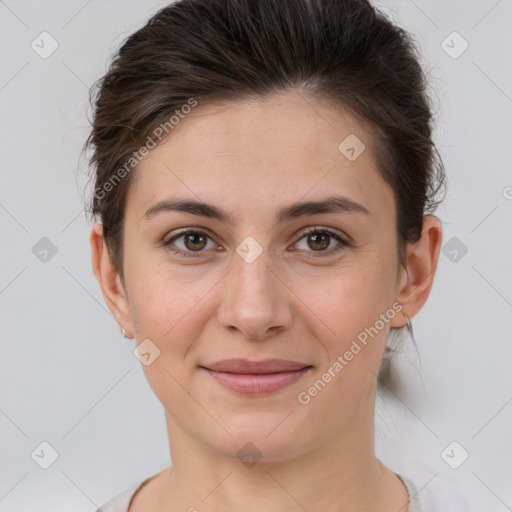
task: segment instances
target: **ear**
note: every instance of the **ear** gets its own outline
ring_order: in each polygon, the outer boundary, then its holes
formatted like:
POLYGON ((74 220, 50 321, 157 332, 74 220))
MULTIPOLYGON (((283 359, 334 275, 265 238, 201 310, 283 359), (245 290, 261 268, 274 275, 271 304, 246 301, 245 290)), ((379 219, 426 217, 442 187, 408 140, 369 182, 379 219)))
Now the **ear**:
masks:
POLYGON ((408 244, 406 268, 402 268, 397 293, 395 300, 403 306, 402 315, 395 316, 390 325, 398 328, 405 325, 407 321, 405 315, 410 319, 419 311, 426 302, 433 284, 442 242, 442 224, 436 216, 428 215, 423 218, 421 238, 413 244, 408 244))
POLYGON ((121 330, 125 329, 127 338, 132 338, 133 328, 130 316, 128 300, 119 274, 112 263, 103 234, 103 224, 99 222, 95 224, 90 235, 90 242, 92 254, 92 266, 95 275, 101 288, 106 303, 119 325, 121 330))

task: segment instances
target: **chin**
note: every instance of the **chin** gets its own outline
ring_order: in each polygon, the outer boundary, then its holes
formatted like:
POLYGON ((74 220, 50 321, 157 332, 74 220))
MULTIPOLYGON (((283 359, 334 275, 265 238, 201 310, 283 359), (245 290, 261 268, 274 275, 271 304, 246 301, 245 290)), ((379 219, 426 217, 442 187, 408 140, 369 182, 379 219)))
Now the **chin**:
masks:
POLYGON ((292 418, 291 409, 278 414, 258 412, 238 416, 231 421, 225 421, 224 425, 233 437, 225 436, 212 442, 220 452, 227 456, 238 459, 249 467, 257 462, 266 462, 271 463, 285 461, 296 456, 302 451, 306 451, 306 447, 301 447, 301 442, 304 438, 305 429, 295 424, 296 418, 292 418))

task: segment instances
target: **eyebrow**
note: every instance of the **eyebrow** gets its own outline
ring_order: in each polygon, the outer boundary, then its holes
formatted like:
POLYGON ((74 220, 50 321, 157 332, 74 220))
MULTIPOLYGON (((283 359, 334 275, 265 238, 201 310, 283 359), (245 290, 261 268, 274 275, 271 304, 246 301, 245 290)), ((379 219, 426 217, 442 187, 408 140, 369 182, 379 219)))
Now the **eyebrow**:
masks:
MULTIPOLYGON (((290 221, 303 216, 327 213, 356 213, 369 215, 369 211, 361 204, 347 197, 341 196, 332 196, 323 200, 302 202, 294 203, 280 209, 277 215, 277 221, 280 222, 290 221)), ((226 224, 231 225, 235 225, 235 217, 228 212, 211 204, 199 201, 188 199, 174 199, 170 200, 163 200, 151 206, 144 214, 144 218, 149 219, 160 213, 167 212, 183 212, 218 220, 226 224)))

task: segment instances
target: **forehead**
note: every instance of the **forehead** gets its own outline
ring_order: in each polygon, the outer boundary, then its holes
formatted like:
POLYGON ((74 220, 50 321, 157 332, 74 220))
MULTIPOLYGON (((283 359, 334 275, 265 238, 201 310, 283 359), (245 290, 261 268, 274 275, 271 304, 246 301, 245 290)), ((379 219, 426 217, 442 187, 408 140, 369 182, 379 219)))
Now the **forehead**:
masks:
MULTIPOLYGON (((378 173, 373 149, 374 141, 370 129, 347 111, 307 97, 300 93, 275 94, 265 99, 254 99, 203 105, 199 104, 174 127, 169 137, 146 156, 135 171, 128 195, 127 207, 140 209, 150 207, 153 202, 170 198, 186 196, 222 205, 224 209, 249 210, 254 214, 262 213, 258 205, 269 208, 272 203, 281 206, 286 196, 286 202, 317 199, 329 195, 343 195, 363 204, 378 203, 373 209, 388 209, 393 206, 392 192, 378 173)), ((382 214, 382 211, 370 211, 372 216, 382 214)))

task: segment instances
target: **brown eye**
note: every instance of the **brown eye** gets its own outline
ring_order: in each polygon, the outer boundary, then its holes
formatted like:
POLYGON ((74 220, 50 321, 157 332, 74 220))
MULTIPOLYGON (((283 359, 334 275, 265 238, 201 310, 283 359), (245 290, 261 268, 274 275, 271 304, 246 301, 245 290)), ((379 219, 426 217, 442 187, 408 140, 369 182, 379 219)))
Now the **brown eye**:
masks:
POLYGON ((187 249, 194 251, 202 250, 206 245, 208 237, 201 233, 195 232, 191 232, 183 235, 184 240, 184 244, 187 249))
POLYGON ((317 250, 323 250, 329 247, 330 242, 330 238, 328 235, 321 233, 314 233, 308 235, 308 244, 312 249, 317 250))
POLYGON ((186 257, 189 256, 193 257, 200 256, 209 249, 214 249, 217 247, 209 235, 201 231, 192 229, 188 229, 175 235, 163 243, 164 246, 178 255, 186 257), (211 246, 208 246, 208 242, 210 242, 211 246))
POLYGON ((332 255, 342 250, 350 245, 336 232, 326 229, 313 228, 304 233, 296 245, 294 250, 300 249, 299 250, 310 254, 310 256, 317 257, 332 255), (334 239, 338 244, 331 244, 334 239), (306 243, 301 243, 303 239, 306 243), (319 253, 317 254, 311 254, 312 253, 319 253))

